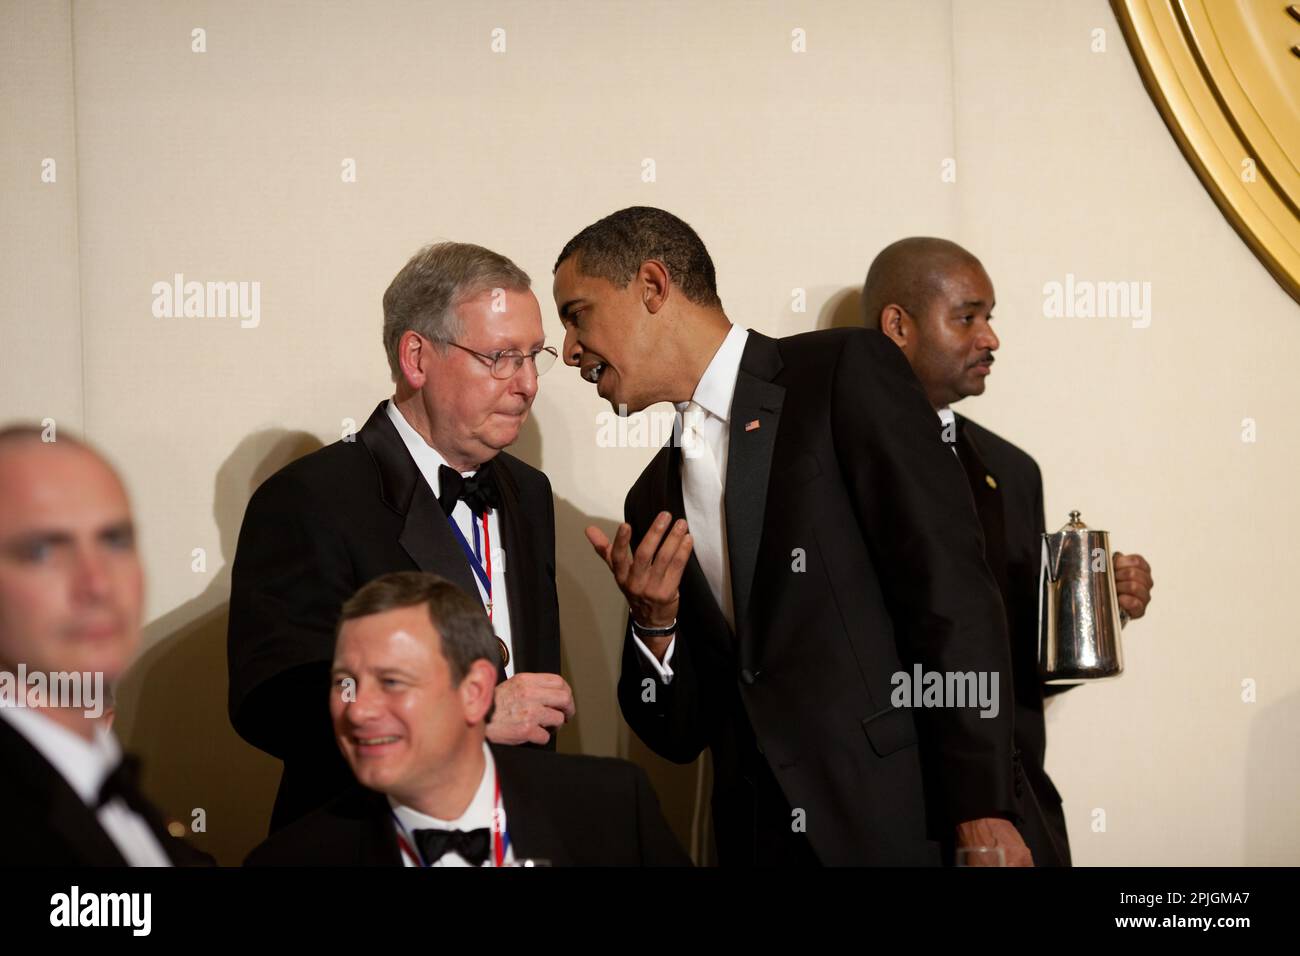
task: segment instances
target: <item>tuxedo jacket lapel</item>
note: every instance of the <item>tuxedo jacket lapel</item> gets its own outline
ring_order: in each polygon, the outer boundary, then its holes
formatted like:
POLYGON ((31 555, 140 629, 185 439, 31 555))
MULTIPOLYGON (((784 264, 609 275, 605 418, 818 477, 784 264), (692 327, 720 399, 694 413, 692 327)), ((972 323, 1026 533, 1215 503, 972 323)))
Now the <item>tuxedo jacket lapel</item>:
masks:
POLYGON ((985 559, 997 582, 1006 606, 1010 607, 1010 590, 1007 575, 1008 560, 1006 539, 1004 502, 998 478, 988 468, 975 436, 965 426, 965 419, 958 416, 958 455, 965 471, 985 538, 985 559))
POLYGON ((4 720, 0 720, 0 757, 6 770, 6 787, 10 789, 9 799, 17 798, 20 791, 23 799, 45 808, 45 818, 50 831, 57 836, 74 858, 54 858, 59 851, 51 846, 51 858, 46 863, 100 866, 126 866, 127 862, 99 822, 94 810, 87 806, 53 766, 17 731, 4 720))
POLYGON ((51 828, 63 837, 70 846, 74 847, 85 865, 110 866, 126 866, 127 862, 99 822, 95 812, 86 805, 66 783, 59 777, 48 793, 49 801, 48 820, 51 828))
POLYGON ((467 558, 455 538, 440 505, 388 416, 385 401, 380 404, 359 433, 359 437, 370 453, 379 473, 381 497, 387 506, 406 519, 398 541, 420 570, 438 574, 455 584, 469 595, 477 597, 479 592, 467 558))
POLYGON ((545 804, 537 798, 537 790, 547 785, 545 780, 531 778, 514 766, 510 749, 491 745, 500 787, 508 834, 515 859, 543 859, 555 866, 571 865, 573 857, 545 804))
POLYGON ((542 637, 539 628, 525 624, 537 618, 542 599, 537 576, 545 570, 545 559, 541 545, 534 540, 533 527, 525 518, 517 486, 509 470, 499 464, 494 470, 501 499, 499 512, 502 544, 508 558, 505 572, 507 599, 509 603, 515 673, 536 671, 541 654, 539 644, 542 637))
POLYGON ((771 382, 782 366, 776 341, 750 330, 731 404, 727 471, 724 501, 725 521, 737 634, 741 635, 740 652, 742 669, 751 667, 753 649, 746 637, 749 601, 764 521, 772 458, 786 389, 771 382))

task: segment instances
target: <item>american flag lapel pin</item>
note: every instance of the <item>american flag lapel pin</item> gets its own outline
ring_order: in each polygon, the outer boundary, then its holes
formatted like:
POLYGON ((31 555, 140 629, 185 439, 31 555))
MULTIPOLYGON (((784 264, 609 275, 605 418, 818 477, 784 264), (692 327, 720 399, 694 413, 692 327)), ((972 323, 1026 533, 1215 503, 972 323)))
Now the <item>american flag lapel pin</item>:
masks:
POLYGON ((745 431, 749 432, 757 430, 760 426, 760 421, 756 419, 749 422, 745 425, 745 431))

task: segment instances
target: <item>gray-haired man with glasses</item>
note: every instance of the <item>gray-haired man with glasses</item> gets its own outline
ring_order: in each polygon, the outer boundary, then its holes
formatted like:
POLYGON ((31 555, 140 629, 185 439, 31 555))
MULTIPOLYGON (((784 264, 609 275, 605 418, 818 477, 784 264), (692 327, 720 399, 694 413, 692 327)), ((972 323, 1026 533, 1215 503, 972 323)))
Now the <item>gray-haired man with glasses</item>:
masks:
MULTIPOLYGON (((555 583, 554 516, 550 485, 544 474, 503 451, 516 440, 537 392, 539 378, 556 360, 556 349, 545 344, 539 306, 526 273, 504 256, 472 244, 440 243, 421 249, 398 274, 384 295, 384 343, 395 387, 357 434, 300 459, 269 478, 253 495, 245 516, 233 570, 229 633, 230 717, 237 731, 249 742, 285 761, 271 829, 276 830, 332 798, 352 779, 333 742, 327 703, 333 637, 342 603, 363 584, 391 571, 418 570, 439 574, 481 600, 499 642, 499 681, 487 737, 492 743, 554 746, 554 731, 574 715, 573 693, 560 675, 559 618, 555 583)), ((392 674, 395 688, 410 675, 392 674)))

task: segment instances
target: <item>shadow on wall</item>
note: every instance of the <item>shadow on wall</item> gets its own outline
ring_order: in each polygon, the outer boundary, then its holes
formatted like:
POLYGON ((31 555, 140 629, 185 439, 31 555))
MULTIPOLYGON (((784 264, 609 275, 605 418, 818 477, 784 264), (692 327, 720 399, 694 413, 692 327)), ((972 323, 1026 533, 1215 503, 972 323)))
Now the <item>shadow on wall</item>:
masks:
POLYGON ((830 295, 818 315, 816 326, 818 330, 837 328, 860 328, 864 325, 861 313, 862 296, 860 287, 841 289, 830 295))
MULTIPOLYGON (((218 470, 213 513, 220 534, 221 562, 202 594, 145 626, 145 651, 118 687, 115 728, 126 749, 142 758, 145 792, 190 830, 187 838, 225 865, 237 865, 265 836, 281 768, 280 762, 245 743, 232 729, 227 715, 227 631, 231 566, 248 497, 267 477, 297 458, 321 447, 320 441, 307 433, 267 430, 243 440, 218 470), (197 809, 203 811, 205 831, 192 831, 197 809)), ((669 821, 682 843, 702 860, 709 860, 707 767, 674 764, 657 756, 632 735, 622 719, 616 697, 626 613, 624 600, 585 538, 584 528, 595 523, 612 535, 615 523, 589 516, 556 493, 556 556, 562 639, 562 668, 575 693, 578 715, 558 736, 561 752, 625 756, 642 767, 649 776, 669 821)), ((543 468, 541 433, 531 416, 510 452, 536 467, 543 468)), ((571 449, 549 456, 555 467, 548 473, 554 488, 578 487, 571 449)), ((596 455, 594 440, 586 455, 596 455)))
POLYGON ((145 626, 146 649, 118 687, 115 728, 126 749, 142 758, 144 789, 154 801, 186 826, 188 839, 225 865, 239 865, 248 851, 265 837, 281 768, 280 762, 245 743, 233 730, 227 714, 227 662, 226 645, 231 569, 240 526, 250 494, 269 476, 293 460, 321 447, 320 441, 307 433, 268 429, 243 440, 218 470, 214 499, 214 516, 220 535, 221 565, 202 594, 145 626), (194 832, 196 811, 202 809, 206 831, 194 832))
MULTIPOLYGON (((546 472, 553 486, 556 528, 556 569, 562 633, 562 669, 575 694, 577 716, 559 733, 558 748, 561 752, 621 756, 641 766, 650 778, 666 817, 684 847, 701 859, 708 859, 706 846, 692 847, 692 826, 708 828, 708 788, 699 790, 700 761, 680 766, 658 756, 633 735, 623 720, 616 695, 628 607, 613 580, 585 537, 586 526, 597 525, 611 538, 618 523, 584 513, 558 492, 579 486, 582 471, 598 456, 594 433, 576 436, 578 446, 553 450, 544 459, 540 431, 533 416, 529 417, 510 453, 546 472)), ((707 844, 707 840, 697 834, 696 843, 707 844)))
POLYGON ((1294 803, 1292 799, 1279 799, 1279 796, 1300 794, 1300 693, 1293 693, 1276 703, 1268 705, 1250 704, 1259 708, 1249 726, 1247 748, 1245 839, 1244 864, 1250 866, 1295 866, 1300 864, 1300 841, 1296 836, 1294 803))

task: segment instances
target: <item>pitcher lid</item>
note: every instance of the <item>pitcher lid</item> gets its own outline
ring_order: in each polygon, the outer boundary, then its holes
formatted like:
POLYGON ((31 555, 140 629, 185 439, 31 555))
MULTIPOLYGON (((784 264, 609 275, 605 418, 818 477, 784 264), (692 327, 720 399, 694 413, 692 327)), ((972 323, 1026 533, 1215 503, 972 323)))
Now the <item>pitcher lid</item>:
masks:
POLYGON ((1074 532, 1088 530, 1087 526, 1081 519, 1081 514, 1078 510, 1069 512, 1069 519, 1066 524, 1062 527, 1058 533, 1063 532, 1074 532))

